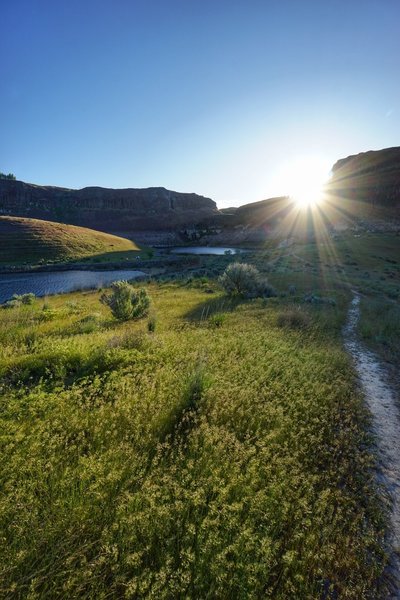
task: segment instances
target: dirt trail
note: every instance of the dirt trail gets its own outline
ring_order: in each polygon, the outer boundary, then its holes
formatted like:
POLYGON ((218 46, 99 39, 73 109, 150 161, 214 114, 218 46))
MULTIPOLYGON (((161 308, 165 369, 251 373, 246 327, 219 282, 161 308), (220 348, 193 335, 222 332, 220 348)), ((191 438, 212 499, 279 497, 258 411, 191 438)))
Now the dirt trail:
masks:
POLYGON ((351 304, 346 325, 344 329, 345 347, 352 356, 369 409, 373 417, 373 425, 377 440, 379 459, 379 476, 390 494, 391 502, 391 539, 389 540, 391 548, 390 566, 388 572, 391 590, 389 598, 400 599, 400 451, 400 414, 395 397, 395 393, 388 383, 388 376, 376 356, 361 344, 356 334, 356 328, 360 313, 359 296, 355 294, 351 304))

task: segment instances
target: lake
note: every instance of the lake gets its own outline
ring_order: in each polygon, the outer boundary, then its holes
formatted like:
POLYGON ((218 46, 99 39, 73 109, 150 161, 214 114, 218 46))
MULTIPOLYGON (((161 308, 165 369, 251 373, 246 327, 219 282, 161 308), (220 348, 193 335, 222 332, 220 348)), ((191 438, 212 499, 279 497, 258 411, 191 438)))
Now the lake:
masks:
POLYGON ((170 252, 177 254, 184 254, 207 255, 224 255, 225 253, 236 254, 241 253, 246 251, 238 248, 228 247, 223 247, 201 246, 197 247, 179 247, 171 248, 170 252))
POLYGON ((143 271, 132 270, 93 271, 74 270, 69 271, 62 271, 30 273, 14 273, 0 274, 0 304, 11 298, 14 293, 18 294, 33 293, 37 296, 43 296, 69 292, 80 289, 94 289, 106 286, 117 280, 127 280, 136 278, 145 275, 143 271))

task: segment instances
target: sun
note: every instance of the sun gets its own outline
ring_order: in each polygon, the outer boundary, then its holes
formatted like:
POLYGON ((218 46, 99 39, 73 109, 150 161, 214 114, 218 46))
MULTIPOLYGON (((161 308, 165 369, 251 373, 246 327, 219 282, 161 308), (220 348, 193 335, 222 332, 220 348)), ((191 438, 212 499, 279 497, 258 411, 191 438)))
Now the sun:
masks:
POLYGON ((299 208, 304 208, 313 207, 321 202, 323 194, 322 189, 324 181, 319 182, 314 180, 314 178, 302 176, 296 183, 293 190, 289 195, 295 201, 299 208))
POLYGON ((328 179, 330 166, 330 161, 318 156, 303 156, 295 159, 284 166, 279 174, 279 179, 280 187, 287 195, 291 197, 296 204, 301 209, 313 208, 323 200, 323 189, 324 185, 328 179))

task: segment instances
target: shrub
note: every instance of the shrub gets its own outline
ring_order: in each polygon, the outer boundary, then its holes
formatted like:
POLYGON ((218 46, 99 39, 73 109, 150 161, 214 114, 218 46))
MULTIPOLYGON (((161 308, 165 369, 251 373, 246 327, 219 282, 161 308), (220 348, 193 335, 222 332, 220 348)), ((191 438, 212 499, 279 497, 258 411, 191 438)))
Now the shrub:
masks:
POLYGON ((27 293, 21 295, 15 294, 13 295, 11 300, 7 301, 3 306, 5 308, 13 308, 21 306, 21 304, 26 305, 32 305, 36 298, 35 294, 31 293, 27 293))
POLYGON ((277 296, 276 292, 273 287, 269 285, 266 279, 261 277, 260 273, 254 266, 244 263, 235 262, 229 265, 223 274, 219 279, 219 281, 225 291, 231 295, 240 295, 248 298, 277 296))
POLYGON ((20 306, 21 304, 21 302, 17 300, 13 299, 12 299, 3 303, 2 306, 3 309, 15 308, 20 306))
POLYGON ((223 288, 228 294, 235 295, 246 295, 255 291, 259 277, 259 271, 254 266, 244 263, 235 262, 229 265, 219 280, 223 288))
POLYGON ((144 345, 145 339, 143 332, 139 331, 126 331, 120 335, 116 335, 110 338, 107 343, 107 348, 116 348, 131 349, 142 350, 144 345))
POLYGON ((148 320, 147 327, 149 333, 154 333, 156 329, 157 321, 156 316, 154 313, 150 315, 148 320))
POLYGON ((86 316, 80 320, 74 325, 73 330, 74 333, 83 334, 87 334, 92 333, 100 329, 101 321, 101 316, 97 313, 93 313, 95 314, 90 314, 86 316))
POLYGON ((33 350, 37 342, 40 338, 39 334, 35 330, 31 330, 30 332, 29 330, 25 336, 24 341, 27 349, 29 350, 33 350))
POLYGON ((20 296, 19 297, 20 301, 21 299, 22 304, 29 305, 33 304, 34 300, 35 302, 36 297, 34 293, 27 293, 20 296))
POLYGON ((210 326, 214 328, 218 328, 222 327, 223 324, 226 319, 226 314, 222 313, 215 313, 209 318, 209 322, 210 326))
POLYGON ((277 292, 274 287, 270 285, 266 279, 264 278, 265 279, 260 279, 257 283, 255 294, 257 297, 261 297, 266 298, 275 297, 278 295, 277 292))
POLYGON ((78 302, 74 301, 67 301, 65 304, 68 314, 72 315, 74 314, 78 314, 81 312, 82 308, 82 307, 78 302))
POLYGON ((280 327, 286 327, 292 329, 301 329, 308 326, 310 322, 309 315, 303 312, 298 308, 296 309, 289 309, 284 312, 280 313, 277 318, 277 325, 280 327))
POLYGON ((111 286, 111 292, 102 294, 100 299, 102 303, 110 307, 113 315, 116 319, 123 321, 140 318, 146 315, 150 304, 150 299, 145 289, 136 290, 133 286, 126 281, 116 281, 111 286))
POLYGON ((333 306, 337 305, 336 304, 336 302, 334 298, 324 297, 319 296, 315 294, 309 294, 304 297, 304 301, 308 303, 315 304, 325 304, 333 306))

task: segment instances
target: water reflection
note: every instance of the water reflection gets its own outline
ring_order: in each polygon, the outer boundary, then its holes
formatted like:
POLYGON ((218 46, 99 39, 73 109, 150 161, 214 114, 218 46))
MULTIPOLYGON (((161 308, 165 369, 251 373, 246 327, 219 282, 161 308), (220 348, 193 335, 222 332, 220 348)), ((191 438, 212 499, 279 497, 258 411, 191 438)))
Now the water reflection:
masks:
POLYGON ((136 278, 145 275, 142 271, 131 270, 94 271, 72 270, 71 271, 53 272, 29 273, 0 274, 0 304, 11 298, 14 293, 18 294, 33 293, 37 296, 42 296, 69 292, 80 289, 94 289, 108 285, 114 281, 119 280, 127 280, 136 278))
POLYGON ((171 248, 170 252, 177 254, 213 255, 236 254, 241 253, 246 251, 238 248, 228 247, 223 247, 201 246, 196 247, 179 247, 171 248))

